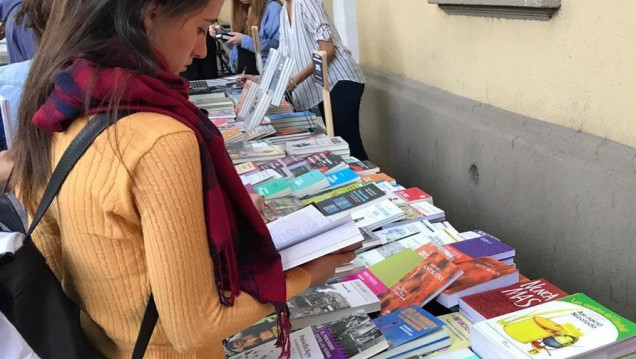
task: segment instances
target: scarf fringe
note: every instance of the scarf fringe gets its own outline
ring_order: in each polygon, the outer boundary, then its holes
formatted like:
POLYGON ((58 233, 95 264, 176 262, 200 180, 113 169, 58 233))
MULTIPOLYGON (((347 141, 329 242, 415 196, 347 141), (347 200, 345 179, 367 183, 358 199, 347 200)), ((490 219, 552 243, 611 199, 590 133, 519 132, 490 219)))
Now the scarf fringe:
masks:
POLYGON ((277 324, 278 336, 276 343, 277 347, 281 348, 281 353, 279 358, 285 359, 289 359, 291 354, 291 345, 289 337, 292 327, 290 319, 290 314, 289 309, 286 303, 276 303, 275 306, 277 319, 276 324, 277 324))
POLYGON ((224 251, 221 255, 214 259, 215 282, 219 296, 221 304, 229 307, 233 306, 236 298, 240 293, 240 286, 238 272, 234 254, 229 251, 224 251), (224 275, 228 272, 228 278, 224 275))

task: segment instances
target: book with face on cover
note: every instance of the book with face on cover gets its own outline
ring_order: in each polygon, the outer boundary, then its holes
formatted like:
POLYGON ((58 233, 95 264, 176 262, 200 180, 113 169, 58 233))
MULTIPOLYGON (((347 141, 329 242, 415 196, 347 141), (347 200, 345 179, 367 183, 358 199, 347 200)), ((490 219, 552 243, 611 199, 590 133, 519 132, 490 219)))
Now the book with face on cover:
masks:
POLYGON ((363 310, 367 313, 372 313, 380 310, 380 301, 359 279, 354 281, 330 284, 318 287, 312 287, 287 302, 290 310, 290 319, 295 329, 316 325, 319 325, 330 322, 359 310, 363 310))
POLYGON ((460 301, 460 310, 474 323, 489 319, 530 307, 536 306, 546 302, 559 299, 569 295, 543 278, 528 282, 520 283, 506 287, 461 298, 460 301))
POLYGON ((488 257, 483 257, 467 262, 462 263, 457 266, 465 273, 437 297, 437 302, 446 307, 450 308, 458 305, 461 297, 484 292, 518 283, 519 279, 519 273, 517 269, 488 257))
POLYGON ((426 259, 397 283, 390 288, 388 292, 381 297, 381 314, 386 315, 396 310, 413 305, 421 307, 425 305, 460 277, 463 273, 461 269, 452 263, 452 261, 433 244, 427 244, 424 249, 428 255, 426 259))
POLYGON ((618 358, 636 352, 636 324, 614 312, 584 294, 575 294, 570 296, 552 301, 477 323, 471 329, 471 345, 474 352, 482 358, 518 358, 555 359, 578 358, 618 358))
POLYGON ((450 345, 450 339, 447 333, 444 329, 444 323, 423 309, 415 305, 399 309, 387 315, 375 319, 374 322, 388 341, 390 345, 389 349, 375 357, 373 359, 404 358, 414 355, 423 355, 437 351, 450 345))

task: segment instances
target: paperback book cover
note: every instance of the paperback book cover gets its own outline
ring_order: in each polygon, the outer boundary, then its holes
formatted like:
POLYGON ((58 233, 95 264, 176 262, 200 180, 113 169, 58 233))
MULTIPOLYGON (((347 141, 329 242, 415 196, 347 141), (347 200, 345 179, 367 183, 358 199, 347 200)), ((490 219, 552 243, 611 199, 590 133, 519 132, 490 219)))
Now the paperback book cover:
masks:
POLYGON ((443 358, 445 353, 450 353, 456 351, 461 351, 462 349, 470 347, 470 329, 471 323, 469 320, 459 313, 451 313, 437 317, 438 319, 444 323, 444 327, 449 335, 451 343, 450 347, 441 350, 426 356, 423 358, 443 358))
POLYGON ((412 271, 409 273, 396 284, 390 288, 388 292, 382 296, 381 305, 381 315, 387 315, 396 310, 410 306, 410 305, 423 306, 429 302, 434 298, 443 290, 449 286, 463 274, 462 270, 452 263, 441 251, 434 249, 427 249, 428 257, 412 271))
POLYGON ((321 187, 316 190, 316 192, 327 187, 329 183, 325 182, 326 177, 318 170, 315 170, 289 181, 291 186, 294 194, 307 192, 306 191, 314 186, 318 185, 321 187), (319 184, 323 183, 323 185, 319 184))
POLYGON ((324 215, 328 216, 338 214, 352 209, 362 205, 384 197, 386 194, 374 185, 368 185, 338 196, 314 203, 314 204, 324 215))
POLYGON ((324 358, 345 359, 362 359, 369 358, 388 348, 388 344, 385 338, 367 314, 363 311, 357 311, 350 315, 341 318, 325 325, 312 327, 315 335, 316 340, 324 358))
MULTIPOLYGON (((632 338, 636 335, 636 324, 613 312, 584 294, 577 294, 478 323, 473 327, 471 341, 473 349, 479 356, 486 357, 497 355, 508 358, 564 359, 573 357, 632 338)), ((607 357, 600 353, 594 357, 607 357)))
POLYGON ((361 175, 369 175, 377 173, 380 171, 380 168, 371 162, 369 161, 361 161, 355 157, 351 157, 345 160, 348 166, 355 172, 361 175))
POLYGON ((406 249, 402 251, 378 263, 377 263, 362 271, 344 279, 343 281, 347 281, 359 279, 376 295, 380 296, 386 293, 389 289, 425 260, 412 249, 406 249))
POLYGON ((427 202, 422 202, 403 206, 404 210, 406 214, 406 220, 425 219, 434 222, 445 221, 445 212, 442 210, 427 202))
MULTIPOLYGON (((474 352, 467 348, 456 350, 443 350, 438 354, 433 357, 440 359, 480 359, 474 352)), ((427 356, 424 358, 429 358, 434 356, 427 356)), ((411 358, 414 359, 416 358, 411 358)))
POLYGON ((352 191, 363 186, 359 183, 353 183, 353 184, 336 189, 329 190, 326 192, 301 200, 302 203, 307 205, 310 204, 338 196, 339 195, 347 193, 352 191))
POLYGON ((351 212, 351 217, 358 228, 366 228, 372 230, 380 227, 386 224, 398 221, 404 219, 404 212, 397 206, 392 203, 387 199, 385 200, 371 205, 360 208, 351 212))
POLYGON ((373 182, 387 182, 393 185, 397 184, 396 183, 395 179, 391 177, 384 173, 378 173, 376 174, 375 174, 363 176, 361 178, 362 183, 373 182))
POLYGON ((460 299, 460 309, 467 313, 470 318, 476 322, 493 318, 527 308, 533 307, 541 304, 568 296, 569 295, 543 278, 528 282, 517 284, 499 289, 464 297, 460 299))
POLYGON ((458 267, 465 273, 445 290, 440 295, 436 300, 441 304, 449 308, 459 305, 459 298, 470 295, 511 285, 519 282, 518 270, 515 268, 488 257, 483 257, 471 261, 459 264, 458 267))
MULTIPOLYGON (((243 353, 248 353, 253 349, 265 343, 276 340, 278 334, 275 316, 268 316, 254 325, 244 330, 237 334, 227 338, 224 345, 226 357, 234 357, 243 353)), ((247 356, 244 358, 250 358, 254 356, 247 356)))
POLYGON ((345 163, 341 156, 335 155, 330 155, 326 158, 318 161, 314 161, 308 160, 308 162, 314 169, 318 169, 325 174, 329 174, 339 170, 347 168, 345 163))
POLYGON ((389 197, 393 203, 399 206, 403 206, 407 205, 421 202, 425 201, 433 205, 433 199, 431 195, 427 193, 416 187, 412 187, 407 189, 394 191, 389 197))
POLYGON ((283 197, 272 199, 268 199, 265 201, 264 214, 266 218, 270 221, 274 221, 279 218, 283 217, 298 211, 305 206, 296 197, 292 196, 283 197))
POLYGON ((320 325, 350 314, 357 310, 361 309, 368 313, 377 312, 380 308, 380 300, 360 280, 348 281, 350 282, 337 283, 316 287, 310 288, 301 294, 291 299, 288 303, 290 311, 290 319, 295 329, 301 328, 314 325, 320 325))
POLYGON ((398 310, 388 315, 374 319, 374 323, 378 327, 389 343, 389 347, 388 351, 382 354, 380 358, 391 358, 417 349, 421 347, 425 347, 448 338, 443 329, 444 323, 437 318, 418 306, 409 306, 398 310))
POLYGON ((499 260, 510 258, 515 256, 515 250, 513 247, 502 242, 485 236, 474 239, 472 239, 450 244, 453 248, 461 252, 466 255, 466 259, 470 260, 471 259, 485 257, 490 257, 499 260))
POLYGON ((259 169, 257 165, 253 162, 247 162, 235 166, 236 172, 240 175, 244 175, 258 170, 259 169))
POLYGON ((286 196, 291 194, 292 190, 288 182, 283 179, 274 179, 254 186, 254 190, 259 194, 267 199, 268 198, 274 198, 286 196))
POLYGON ((348 168, 343 169, 326 175, 329 182, 331 188, 337 188, 361 181, 360 180, 360 176, 348 168))

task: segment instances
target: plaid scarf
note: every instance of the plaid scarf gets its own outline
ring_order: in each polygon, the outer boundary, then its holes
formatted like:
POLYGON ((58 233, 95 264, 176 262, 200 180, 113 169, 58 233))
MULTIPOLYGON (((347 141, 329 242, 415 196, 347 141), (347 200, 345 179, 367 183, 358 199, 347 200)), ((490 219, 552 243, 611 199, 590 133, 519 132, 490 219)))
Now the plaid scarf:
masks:
POLYGON ((188 100, 189 81, 165 71, 163 56, 157 55, 159 65, 158 76, 141 75, 129 70, 118 67, 99 69, 95 63, 83 58, 76 59, 71 66, 59 72, 54 79, 54 89, 49 98, 34 116, 33 121, 37 127, 53 132, 64 132, 75 119, 83 116, 112 111, 114 96, 122 99, 117 108, 121 111, 148 112, 163 114, 172 117, 190 128, 197 137, 200 151, 203 182, 205 215, 210 252, 213 261, 217 292, 223 305, 231 307, 242 290, 263 303, 270 303, 276 308, 278 333, 277 345, 282 348, 282 356, 289 356, 289 333, 291 327, 286 299, 286 284, 280 257, 276 249, 266 226, 240 179, 228 154, 221 134, 204 113, 188 100), (89 101, 87 114, 85 101, 89 101))

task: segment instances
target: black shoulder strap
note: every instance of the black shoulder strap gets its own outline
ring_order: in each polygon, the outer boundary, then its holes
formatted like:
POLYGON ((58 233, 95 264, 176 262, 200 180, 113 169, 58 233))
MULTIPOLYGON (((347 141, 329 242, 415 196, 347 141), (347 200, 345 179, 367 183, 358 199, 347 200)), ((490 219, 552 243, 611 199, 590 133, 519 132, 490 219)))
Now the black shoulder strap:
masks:
MULTIPOLYGON (((87 150, 96 138, 112 124, 116 122, 120 119, 130 114, 129 112, 121 112, 114 115, 104 113, 95 115, 73 140, 63 155, 56 167, 46 188, 42 199, 27 233, 27 240, 30 240, 31 235, 51 205, 74 166, 87 150)), ((146 308, 139 334, 134 350, 132 359, 142 359, 148 345, 158 318, 158 312, 152 294, 151 294, 146 308)))

